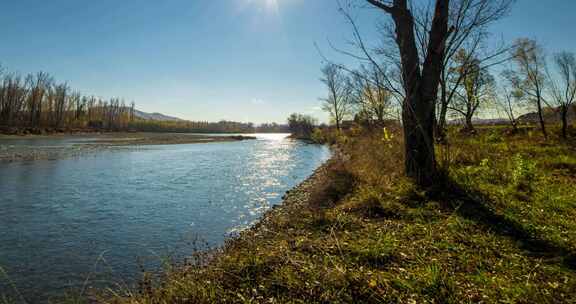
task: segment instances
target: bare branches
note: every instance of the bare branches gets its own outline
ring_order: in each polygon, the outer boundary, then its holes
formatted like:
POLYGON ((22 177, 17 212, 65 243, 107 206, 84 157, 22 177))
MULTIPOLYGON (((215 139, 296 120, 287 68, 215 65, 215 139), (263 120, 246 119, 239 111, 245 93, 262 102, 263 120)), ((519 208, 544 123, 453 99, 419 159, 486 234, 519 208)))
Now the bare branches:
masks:
MULTIPOLYGON (((518 123, 517 115, 516 114, 520 107, 521 98, 521 94, 517 91, 508 89, 508 84, 504 84, 499 86, 499 91, 495 96, 495 104, 498 110, 503 111, 508 119, 512 127, 513 131, 517 131, 518 123)), ((504 81, 510 77, 506 74, 509 72, 504 71, 501 76, 504 81)))
POLYGON ((574 103, 576 98, 576 55, 573 53, 564 51, 554 55, 555 70, 555 74, 548 73, 551 93, 554 102, 559 107, 562 124, 562 137, 567 138, 568 118, 568 112, 574 103))
POLYGON ((323 77, 321 80, 326 86, 328 90, 328 97, 320 99, 323 101, 323 109, 329 113, 337 128, 340 129, 342 121, 351 114, 351 104, 352 88, 350 79, 342 73, 338 67, 332 64, 328 64, 322 69, 323 77))
POLYGON ((479 108, 485 106, 493 99, 495 91, 495 79, 490 75, 486 69, 482 69, 479 60, 467 54, 465 50, 461 50, 455 57, 455 61, 460 65, 455 71, 458 75, 458 80, 462 85, 457 85, 462 89, 456 91, 457 98, 449 105, 449 109, 458 112, 464 117, 466 131, 474 131, 473 123, 473 119, 479 108))
MULTIPOLYGON (((447 111, 455 96, 465 73, 457 73, 456 82, 449 79, 454 77, 453 71, 459 68, 454 58, 460 50, 465 49, 468 56, 466 62, 474 58, 480 62, 481 69, 486 70, 493 66, 509 61, 511 57, 506 56, 512 47, 504 44, 490 48, 485 48, 485 41, 489 35, 487 26, 504 17, 509 13, 515 0, 455 0, 451 4, 449 21, 452 31, 446 42, 446 51, 443 63, 444 69, 441 75, 440 90, 440 108, 437 125, 437 132, 441 138, 445 135, 446 117, 447 111)), ((428 20, 429 16, 421 16, 420 20, 428 20)), ((425 30, 425 26, 418 29, 425 30)))
POLYGON ((576 98, 576 57, 575 53, 563 51, 554 55, 554 61, 557 72, 557 77, 550 76, 554 98, 559 105, 568 107, 573 103, 576 98))
POLYGON ((35 74, 31 74, 23 78, 15 74, 3 74, 0 81, 0 125, 9 127, 26 128, 41 132, 43 128, 59 129, 64 128, 83 128, 92 127, 100 129, 104 128, 111 129, 127 129, 129 124, 135 117, 131 114, 133 110, 125 105, 124 101, 117 99, 107 101, 93 97, 82 96, 79 92, 72 92, 66 83, 58 84, 47 73, 42 72, 35 74))
MULTIPOLYGON (((344 17, 351 26, 353 39, 351 43, 352 45, 360 54, 351 51, 347 51, 336 47, 330 43, 329 43, 333 50, 339 53, 358 60, 364 64, 368 64, 377 69, 380 74, 383 75, 382 82, 378 85, 383 86, 387 89, 386 90, 394 92, 395 94, 404 95, 404 92, 400 89, 399 80, 392 77, 387 65, 378 61, 375 56, 379 55, 379 52, 368 48, 363 39, 359 29, 354 19, 348 11, 341 6, 340 6, 339 10, 344 17)), ((351 73, 355 77, 363 77, 363 74, 352 70, 343 65, 331 62, 331 63, 351 73)), ((328 62, 330 62, 324 55, 321 56, 328 62)), ((369 77, 366 81, 372 81, 369 77)))
POLYGON ((460 0, 452 2, 450 17, 450 27, 454 29, 452 34, 447 41, 447 45, 446 62, 462 47, 465 42, 471 39, 479 39, 472 36, 483 36, 487 35, 487 26, 507 16, 516 0, 460 0))
POLYGON ((393 111, 392 107, 393 99, 393 93, 385 88, 382 84, 384 76, 375 68, 362 66, 356 75, 363 75, 352 78, 353 89, 352 100, 353 104, 357 107, 357 116, 360 121, 381 126, 384 125, 385 119, 393 117, 393 111))
MULTIPOLYGON (((390 5, 385 3, 384 1, 374 0, 367 0, 370 4, 374 5, 374 6, 379 8, 390 14, 391 14, 395 11, 396 7, 390 5)), ((394 2, 398 2, 400 1, 396 1, 394 2)))
POLYGON ((516 90, 524 93, 537 108, 541 130, 544 136, 547 137, 546 125, 544 119, 544 103, 546 103, 544 94, 547 80, 546 73, 547 70, 546 59, 543 48, 534 40, 526 39, 519 39, 516 44, 513 50, 514 61, 517 67, 515 71, 507 74, 510 76, 509 80, 513 85, 516 90))

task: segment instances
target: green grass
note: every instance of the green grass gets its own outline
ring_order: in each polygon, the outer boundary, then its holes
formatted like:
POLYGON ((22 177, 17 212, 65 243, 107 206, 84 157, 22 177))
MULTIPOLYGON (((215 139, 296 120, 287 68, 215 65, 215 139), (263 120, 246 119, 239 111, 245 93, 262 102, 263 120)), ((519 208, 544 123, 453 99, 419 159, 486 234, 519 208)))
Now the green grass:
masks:
POLYGON ((437 149, 445 175, 438 188, 427 192, 419 190, 402 177, 401 137, 378 134, 341 136, 337 139, 345 156, 328 164, 319 176, 293 192, 285 205, 272 211, 258 226, 229 243, 219 252, 207 259, 207 265, 184 265, 166 272, 160 280, 143 284, 144 288, 124 296, 109 297, 101 302, 120 303, 485 303, 575 303, 576 296, 576 150, 574 142, 544 141, 537 136, 525 133, 510 137, 499 129, 485 129, 475 138, 451 134, 450 146, 437 149))

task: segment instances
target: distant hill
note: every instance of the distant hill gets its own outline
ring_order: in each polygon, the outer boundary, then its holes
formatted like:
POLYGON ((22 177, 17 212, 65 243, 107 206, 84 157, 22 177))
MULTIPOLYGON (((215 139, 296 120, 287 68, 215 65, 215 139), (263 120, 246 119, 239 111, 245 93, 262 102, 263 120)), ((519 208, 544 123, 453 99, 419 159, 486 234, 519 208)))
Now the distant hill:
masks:
POLYGON ((162 121, 183 121, 182 119, 175 117, 168 116, 160 113, 147 113, 142 111, 136 110, 135 109, 135 114, 136 118, 145 120, 162 121))
POLYGON ((496 118, 492 119, 474 119, 473 122, 474 124, 479 125, 495 125, 508 124, 509 122, 508 120, 499 118, 496 118))
MULTIPOLYGON (((559 123, 561 120, 560 108, 544 108, 544 118, 545 122, 552 123, 559 123)), ((509 124, 509 121, 507 119, 499 118, 476 118, 472 120, 474 125, 496 125, 509 124)), ((520 116, 517 118, 518 122, 528 124, 538 123, 539 121, 538 112, 531 112, 520 116)), ((576 122, 576 105, 573 105, 571 109, 568 112, 568 120, 570 124, 576 122)), ((464 120, 460 119, 452 119, 447 122, 450 125, 462 125, 464 120)))
MULTIPOLYGON (((560 111, 559 108, 547 108, 543 110, 544 114, 544 120, 547 122, 559 122, 561 119, 560 111)), ((523 115, 518 118, 519 121, 525 123, 534 123, 539 121, 538 112, 532 112, 523 115)), ((576 121, 576 105, 573 105, 571 109, 568 112, 568 121, 571 122, 576 121)))

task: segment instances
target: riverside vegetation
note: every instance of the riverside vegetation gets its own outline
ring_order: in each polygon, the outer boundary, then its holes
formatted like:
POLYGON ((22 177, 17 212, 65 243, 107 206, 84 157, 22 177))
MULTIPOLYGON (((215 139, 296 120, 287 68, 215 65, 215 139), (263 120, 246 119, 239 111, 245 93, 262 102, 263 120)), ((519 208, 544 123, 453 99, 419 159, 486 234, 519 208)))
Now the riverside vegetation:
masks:
POLYGON ((198 121, 190 121, 177 119, 167 120, 153 120, 140 118, 133 102, 127 104, 123 99, 117 98, 104 99, 99 97, 85 95, 73 89, 66 83, 59 83, 47 73, 41 72, 23 77, 16 73, 6 72, 0 64, 0 135, 41 135, 59 133, 75 133, 124 131, 190 133, 252 133, 256 132, 269 133, 278 133, 287 132, 287 126, 274 123, 267 123, 256 126, 252 123, 239 122, 222 120, 218 122, 198 121))
POLYGON ((113 297, 98 297, 104 303, 460 303, 573 303, 576 299, 576 213, 576 145, 575 141, 544 140, 530 127, 511 134, 503 127, 479 128, 476 137, 453 132, 450 145, 441 145, 436 151, 443 173, 435 187, 425 191, 404 177, 402 143, 398 132, 385 129, 368 130, 360 128, 339 132, 323 132, 324 138, 334 142, 338 148, 334 158, 299 187, 288 193, 284 205, 273 210, 257 225, 229 242, 218 252, 198 253, 185 264, 170 268, 159 278, 145 277, 138 290, 115 292, 113 297))

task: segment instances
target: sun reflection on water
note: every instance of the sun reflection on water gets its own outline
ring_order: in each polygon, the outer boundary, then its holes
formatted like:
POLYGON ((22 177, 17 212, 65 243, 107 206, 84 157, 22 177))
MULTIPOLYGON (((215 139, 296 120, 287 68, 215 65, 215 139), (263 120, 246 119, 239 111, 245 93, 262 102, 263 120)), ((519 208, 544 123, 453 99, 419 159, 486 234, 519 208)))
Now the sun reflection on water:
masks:
POLYGON ((251 195, 249 200, 245 205, 245 211, 240 213, 238 217, 238 225, 228 231, 230 234, 236 233, 252 225, 255 218, 258 218, 271 208, 273 204, 279 203, 283 194, 278 190, 287 188, 285 177, 295 168, 297 162, 293 161, 295 155, 295 151, 300 143, 287 138, 290 134, 257 134, 256 137, 262 141, 262 145, 251 156, 246 174, 242 176, 240 185, 250 187, 250 189, 243 189, 244 192, 250 192, 251 195))

